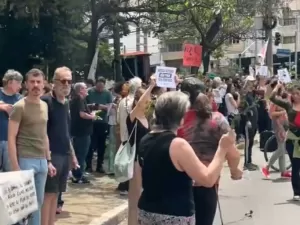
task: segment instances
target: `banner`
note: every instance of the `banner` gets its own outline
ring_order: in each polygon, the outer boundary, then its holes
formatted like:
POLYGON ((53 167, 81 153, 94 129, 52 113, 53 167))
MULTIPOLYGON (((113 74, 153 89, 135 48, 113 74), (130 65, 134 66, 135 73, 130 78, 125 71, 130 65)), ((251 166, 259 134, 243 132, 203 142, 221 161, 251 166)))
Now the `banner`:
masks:
POLYGON ((202 47, 201 45, 189 44, 185 44, 184 47, 183 64, 183 66, 200 67, 202 62, 202 47))
POLYGON ((34 179, 34 174, 33 170, 26 170, 28 171, 8 172, 4 173, 0 173, 0 215, 1 225, 10 225, 15 224, 23 219, 28 217, 31 213, 35 212, 38 208, 35 184, 34 179))

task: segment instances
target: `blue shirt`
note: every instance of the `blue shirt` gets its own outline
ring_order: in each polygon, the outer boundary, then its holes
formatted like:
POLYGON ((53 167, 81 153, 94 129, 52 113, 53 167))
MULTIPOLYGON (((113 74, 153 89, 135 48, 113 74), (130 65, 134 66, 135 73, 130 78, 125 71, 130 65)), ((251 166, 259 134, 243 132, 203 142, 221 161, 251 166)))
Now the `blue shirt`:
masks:
MULTIPOLYGON (((8 137, 8 123, 9 115, 4 111, 0 111, 0 141, 7 141, 8 137)), ((2 91, 4 90, 0 89, 0 102, 13 105, 14 104, 23 97, 22 96, 18 93, 14 95, 7 95, 2 91)))

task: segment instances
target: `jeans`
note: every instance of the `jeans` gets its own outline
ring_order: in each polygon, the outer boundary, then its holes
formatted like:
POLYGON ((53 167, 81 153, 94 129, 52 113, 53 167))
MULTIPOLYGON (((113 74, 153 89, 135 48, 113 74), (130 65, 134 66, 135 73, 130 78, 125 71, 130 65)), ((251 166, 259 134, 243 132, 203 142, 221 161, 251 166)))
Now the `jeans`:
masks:
POLYGON ((34 178, 36 190, 37 199, 38 205, 38 209, 37 211, 33 213, 28 222, 28 225, 40 225, 41 223, 41 209, 44 199, 44 193, 48 170, 47 160, 45 159, 24 158, 19 158, 19 165, 21 170, 33 170, 34 172, 34 178))
POLYGON ((0 171, 6 172, 10 171, 9 159, 8 154, 8 148, 7 141, 0 141, 0 171))
POLYGON ((292 179, 291 177, 292 184, 294 195, 295 196, 300 196, 300 158, 293 158, 292 163, 292 179))
POLYGON ((247 138, 246 131, 245 134, 246 140, 245 144, 244 155, 245 161, 244 159, 245 164, 253 163, 252 162, 252 150, 254 143, 255 133, 256 135, 257 129, 252 127, 248 129, 248 140, 247 138), (248 143, 248 149, 246 149, 247 145, 248 143))
POLYGON ((85 171, 85 163, 86 157, 88 153, 91 140, 90 136, 88 135, 89 136, 73 137, 73 145, 76 157, 77 157, 78 163, 80 167, 80 169, 77 169, 72 171, 73 175, 76 179, 80 179, 85 171))

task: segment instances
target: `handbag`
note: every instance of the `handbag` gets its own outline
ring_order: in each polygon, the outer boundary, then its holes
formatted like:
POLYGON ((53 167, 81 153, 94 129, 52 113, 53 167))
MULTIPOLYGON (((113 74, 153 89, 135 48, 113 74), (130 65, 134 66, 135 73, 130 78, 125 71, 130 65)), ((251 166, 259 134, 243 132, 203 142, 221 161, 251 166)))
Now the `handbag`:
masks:
POLYGON ((137 126, 137 122, 136 122, 130 135, 129 136, 128 141, 127 141, 123 144, 121 144, 119 148, 115 157, 114 166, 115 179, 119 182, 121 183, 129 180, 133 178, 134 166, 136 150, 136 142, 137 126), (131 146, 129 141, 130 139, 134 132, 135 137, 134 138, 134 144, 131 146))

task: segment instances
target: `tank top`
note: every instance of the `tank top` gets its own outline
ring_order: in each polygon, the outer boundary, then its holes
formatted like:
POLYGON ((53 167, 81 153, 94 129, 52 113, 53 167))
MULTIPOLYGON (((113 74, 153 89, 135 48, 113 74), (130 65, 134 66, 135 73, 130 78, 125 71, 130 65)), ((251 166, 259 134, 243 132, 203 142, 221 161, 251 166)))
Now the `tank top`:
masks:
POLYGON ((159 133, 149 133, 143 137, 140 143, 139 162, 142 168, 142 181, 143 191, 139 200, 138 207, 142 210, 153 213, 177 216, 184 216, 188 217, 194 215, 194 205, 192 189, 192 179, 184 172, 178 171, 174 166, 171 160, 169 151, 170 145, 176 135, 169 131, 159 133))

